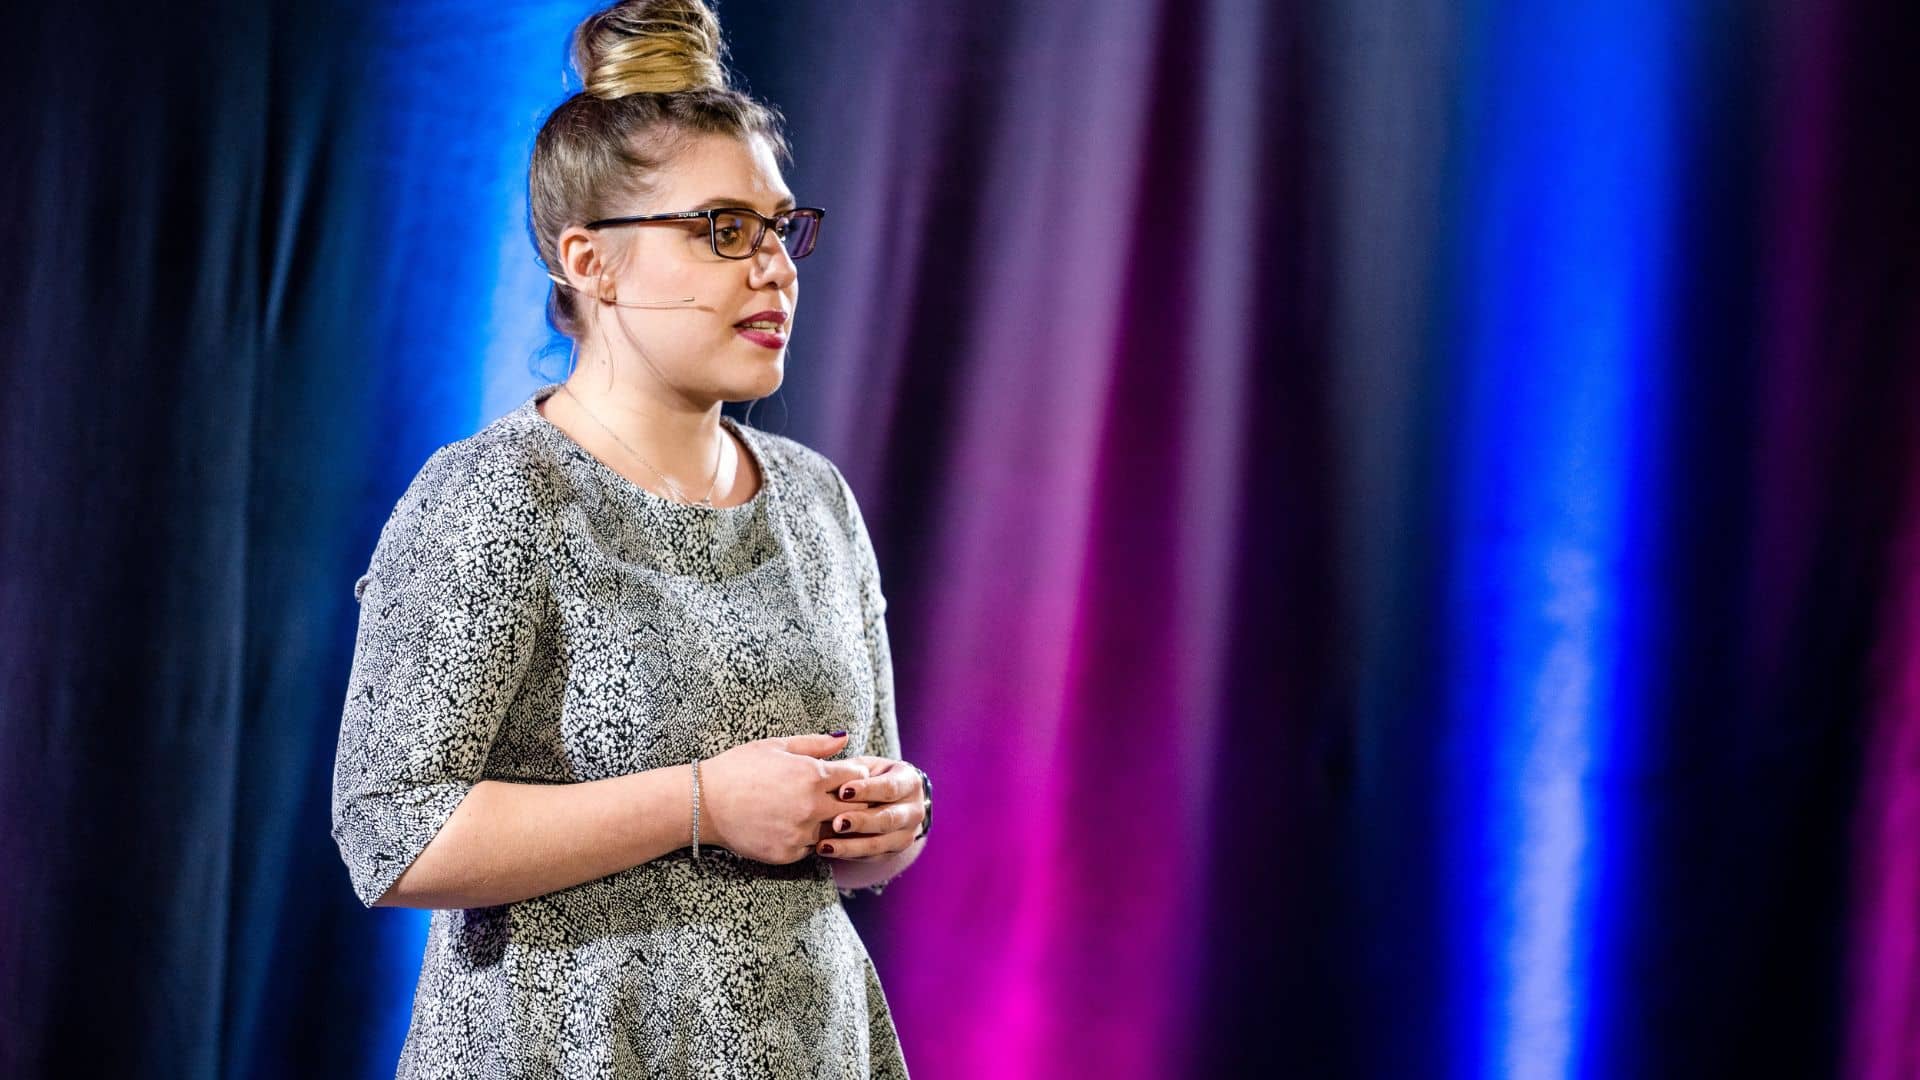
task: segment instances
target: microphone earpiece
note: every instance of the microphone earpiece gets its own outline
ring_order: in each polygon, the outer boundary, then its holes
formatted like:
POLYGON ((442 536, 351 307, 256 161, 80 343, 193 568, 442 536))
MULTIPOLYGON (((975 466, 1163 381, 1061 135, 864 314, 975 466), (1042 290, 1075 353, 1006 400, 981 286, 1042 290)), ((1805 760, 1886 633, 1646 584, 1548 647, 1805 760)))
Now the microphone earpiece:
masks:
POLYGON ((647 302, 635 302, 607 301, 617 306, 644 307, 661 306, 679 304, 689 304, 695 302, 695 298, 690 296, 683 298, 669 299, 647 302))
MULTIPOLYGON (((690 297, 666 299, 649 302, 635 302, 607 301, 618 306, 641 307, 661 306, 665 305, 695 303, 695 297, 690 297)), ((547 276, 556 283, 565 286, 571 287, 571 283, 550 272, 547 276)))

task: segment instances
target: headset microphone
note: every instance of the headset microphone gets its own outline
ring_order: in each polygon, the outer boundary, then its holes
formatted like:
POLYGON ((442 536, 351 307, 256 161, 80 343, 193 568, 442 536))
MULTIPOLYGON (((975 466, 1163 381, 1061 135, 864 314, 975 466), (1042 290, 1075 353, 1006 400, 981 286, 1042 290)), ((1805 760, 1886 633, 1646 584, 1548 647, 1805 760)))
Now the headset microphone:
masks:
MULTIPOLYGON (((690 297, 666 299, 648 302, 624 302, 615 300, 606 302, 619 306, 640 307, 647 307, 694 303, 696 297, 690 297)), ((571 287, 571 283, 550 272, 547 276, 552 280, 561 285, 571 287)))
POLYGON ((690 296, 685 298, 669 299, 647 302, 626 302, 614 300, 607 302, 617 306, 640 307, 648 307, 695 303, 695 298, 690 296))

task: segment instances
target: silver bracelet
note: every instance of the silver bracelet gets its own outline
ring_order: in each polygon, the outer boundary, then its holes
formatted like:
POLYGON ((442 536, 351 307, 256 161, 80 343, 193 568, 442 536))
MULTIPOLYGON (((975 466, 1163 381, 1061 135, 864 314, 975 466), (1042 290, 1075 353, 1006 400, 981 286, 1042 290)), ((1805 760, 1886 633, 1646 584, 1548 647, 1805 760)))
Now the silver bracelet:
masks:
POLYGON ((700 760, 696 757, 691 764, 692 782, 692 851, 693 857, 697 862, 700 857, 699 830, 700 796, 700 774, 699 770, 700 760))

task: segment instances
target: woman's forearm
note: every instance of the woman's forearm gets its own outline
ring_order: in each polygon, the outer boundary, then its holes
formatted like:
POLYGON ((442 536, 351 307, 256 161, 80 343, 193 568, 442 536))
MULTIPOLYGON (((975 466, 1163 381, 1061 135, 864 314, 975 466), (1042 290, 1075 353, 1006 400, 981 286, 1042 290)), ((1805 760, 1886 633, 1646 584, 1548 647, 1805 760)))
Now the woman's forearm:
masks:
POLYGON ((441 829, 376 905, 439 909, 482 907, 524 900, 625 870, 689 845, 691 837, 691 766, 677 765, 593 781, 561 784, 531 784, 484 780, 471 789, 441 829))
POLYGON ((903 871, 915 861, 931 836, 915 840, 908 848, 886 857, 867 860, 831 860, 830 864, 837 888, 850 890, 866 887, 889 880, 903 871))

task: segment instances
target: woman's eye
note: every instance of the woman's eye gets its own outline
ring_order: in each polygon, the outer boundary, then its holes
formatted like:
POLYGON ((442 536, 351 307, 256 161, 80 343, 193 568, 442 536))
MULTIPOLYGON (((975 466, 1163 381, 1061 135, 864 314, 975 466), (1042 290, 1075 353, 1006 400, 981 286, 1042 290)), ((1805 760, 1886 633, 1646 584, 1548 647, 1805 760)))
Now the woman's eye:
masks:
POLYGON ((732 243, 737 240, 738 230, 731 227, 722 227, 718 231, 720 243, 724 246, 732 243))

